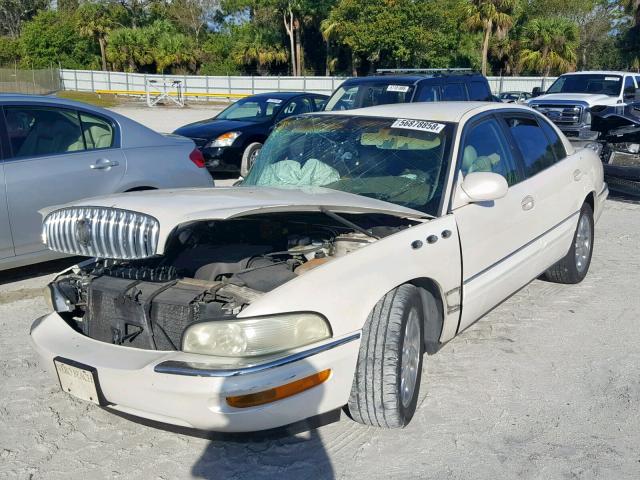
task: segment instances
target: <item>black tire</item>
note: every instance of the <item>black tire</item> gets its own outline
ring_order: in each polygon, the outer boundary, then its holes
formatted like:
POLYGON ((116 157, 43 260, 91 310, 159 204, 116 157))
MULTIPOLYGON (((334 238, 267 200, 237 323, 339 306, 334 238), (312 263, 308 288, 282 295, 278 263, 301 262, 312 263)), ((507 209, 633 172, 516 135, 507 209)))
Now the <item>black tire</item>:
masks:
MULTIPOLYGON (((402 285, 386 294, 376 305, 368 318, 363 330, 356 371, 348 403, 348 412, 352 419, 363 424, 386 428, 401 428, 407 425, 413 416, 416 408, 420 384, 424 348, 423 317, 422 303, 418 289, 411 285, 402 285), (418 318, 417 366, 415 370, 415 381, 412 395, 406 394, 404 402, 401 391, 403 350, 405 346, 407 327, 410 317, 412 325, 415 325, 414 314, 418 318)), ((414 358, 410 352, 406 358, 414 358)), ((407 346, 415 343, 410 340, 407 346)))
POLYGON ((253 142, 246 147, 243 153, 241 164, 240 174, 243 178, 247 176, 255 160, 256 155, 258 154, 262 147, 262 143, 257 142, 253 142))
POLYGON ((588 272, 593 252, 594 228, 593 212, 591 206, 585 202, 582 207, 571 246, 566 256, 547 270, 544 275, 544 278, 553 282, 567 284, 576 284, 581 282, 586 276, 588 272), (585 222, 589 230, 589 238, 588 253, 584 255, 576 255, 576 250, 578 246, 578 238, 582 223, 585 222))

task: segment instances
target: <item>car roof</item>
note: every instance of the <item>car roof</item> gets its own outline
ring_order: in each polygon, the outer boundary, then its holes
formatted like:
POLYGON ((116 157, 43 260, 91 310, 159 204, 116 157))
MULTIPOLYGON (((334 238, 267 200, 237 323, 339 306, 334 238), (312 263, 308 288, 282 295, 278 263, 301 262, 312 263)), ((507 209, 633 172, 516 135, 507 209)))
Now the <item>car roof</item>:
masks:
POLYGON ((89 111, 93 111, 101 113, 108 113, 105 109, 81 102, 57 97, 53 95, 38 95, 16 94, 6 94, 2 93, 0 96, 0 104, 5 103, 21 103, 25 102, 47 104, 77 108, 81 108, 89 111))
POLYGON ((360 77, 353 77, 344 81, 343 84, 374 83, 391 83, 410 84, 425 80, 440 79, 476 79, 483 76, 479 73, 473 72, 468 73, 454 74, 441 74, 437 73, 433 74, 411 74, 389 75, 375 75, 360 77))
POLYGON ((447 122, 459 123, 467 114, 474 113, 479 113, 490 110, 511 109, 517 109, 528 112, 535 111, 528 107, 523 106, 492 102, 471 102, 467 101, 451 102, 425 102, 389 104, 351 110, 320 112, 317 114, 327 115, 336 114, 334 115, 406 118, 420 120, 447 122))
POLYGON ((576 72, 569 72, 562 75, 574 75, 572 74, 579 75, 596 74, 613 75, 626 75, 624 74, 634 75, 634 73, 632 72, 618 71, 580 71, 576 72))

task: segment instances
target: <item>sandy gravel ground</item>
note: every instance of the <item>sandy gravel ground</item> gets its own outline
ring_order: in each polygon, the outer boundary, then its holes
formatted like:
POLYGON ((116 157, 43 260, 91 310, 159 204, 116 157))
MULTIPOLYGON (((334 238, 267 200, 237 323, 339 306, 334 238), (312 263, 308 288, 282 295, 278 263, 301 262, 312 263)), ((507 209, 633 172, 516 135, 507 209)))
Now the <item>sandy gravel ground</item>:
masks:
POLYGON ((165 107, 159 107, 149 108, 143 102, 138 103, 133 103, 111 108, 109 110, 119 113, 145 125, 150 128, 163 133, 170 133, 179 127, 197 121, 212 118, 223 109, 226 108, 227 104, 221 103, 205 103, 199 104, 191 103, 183 108, 173 107, 169 108, 165 107))
POLYGON ((59 390, 56 381, 46 376, 29 345, 28 328, 33 319, 47 311, 39 293, 57 266, 47 265, 0 275, 0 479, 183 479, 362 479, 635 479, 640 478, 640 372, 640 329, 638 325, 640 270, 640 205, 610 200, 598 227, 595 254, 588 278, 578 286, 562 286, 540 281, 533 282, 442 349, 440 353, 426 359, 419 407, 412 423, 405 430, 385 431, 359 426, 343 416, 340 421, 298 434, 249 435, 208 439, 151 428, 74 399, 59 390))

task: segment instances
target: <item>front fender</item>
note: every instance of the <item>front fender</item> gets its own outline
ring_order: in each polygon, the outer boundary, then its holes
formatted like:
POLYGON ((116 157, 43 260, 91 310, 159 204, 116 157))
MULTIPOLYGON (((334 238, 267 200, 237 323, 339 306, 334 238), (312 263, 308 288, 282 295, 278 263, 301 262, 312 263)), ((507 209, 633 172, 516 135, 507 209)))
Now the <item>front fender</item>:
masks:
POLYGON ((430 278, 438 284, 445 295, 443 299, 444 321, 441 341, 446 341, 455 336, 460 310, 458 291, 461 279, 461 263, 458 233, 453 214, 430 220, 374 242, 354 252, 326 263, 284 284, 255 301, 240 314, 239 318, 295 311, 315 311, 324 315, 329 320, 335 337, 362 329, 369 313, 384 294, 396 287, 417 278, 430 278), (447 305, 447 292, 454 292, 447 305), (435 242, 429 243, 427 238, 432 236, 436 238, 435 242), (412 242, 422 242, 419 247, 412 242))

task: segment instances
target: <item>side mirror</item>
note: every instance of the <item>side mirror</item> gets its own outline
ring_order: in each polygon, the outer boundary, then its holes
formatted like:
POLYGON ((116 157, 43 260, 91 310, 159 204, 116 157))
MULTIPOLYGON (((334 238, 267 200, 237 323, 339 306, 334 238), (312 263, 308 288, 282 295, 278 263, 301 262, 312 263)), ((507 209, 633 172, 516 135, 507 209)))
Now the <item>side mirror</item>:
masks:
POLYGON ((491 172, 473 172, 467 174, 464 179, 461 188, 468 198, 469 203, 484 202, 496 200, 505 196, 508 191, 508 185, 506 179, 501 175, 491 172))
POLYGON ((534 87, 532 90, 532 94, 531 92, 532 97, 537 97, 541 95, 542 93, 542 91, 540 87, 534 87))

